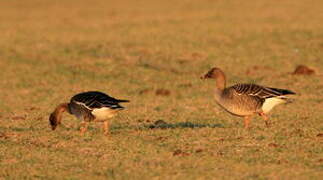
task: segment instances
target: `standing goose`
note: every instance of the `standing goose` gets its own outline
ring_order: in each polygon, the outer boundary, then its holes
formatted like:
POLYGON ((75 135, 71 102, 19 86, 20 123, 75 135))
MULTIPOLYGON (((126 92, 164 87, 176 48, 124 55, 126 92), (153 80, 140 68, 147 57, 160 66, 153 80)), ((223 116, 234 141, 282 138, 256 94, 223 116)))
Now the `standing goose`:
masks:
POLYGON ((87 129, 89 121, 99 121, 104 122, 104 133, 106 136, 109 132, 109 128, 108 119, 114 117, 118 111, 119 111, 125 108, 118 104, 124 102, 129 102, 128 100, 124 100, 116 99, 104 93, 95 91, 88 91, 90 92, 85 92, 77 94, 71 98, 70 103, 63 103, 57 106, 54 111, 50 115, 49 120, 52 130, 56 129, 57 125, 61 124, 62 117, 62 113, 66 111, 71 114, 75 116, 82 121, 81 126, 81 133, 84 134, 87 129))
POLYGON ((226 80, 225 75, 221 69, 214 67, 200 79, 206 79, 211 78, 216 80, 215 99, 217 103, 225 110, 233 115, 244 117, 244 124, 245 128, 249 127, 251 117, 255 114, 258 114, 263 117, 267 126, 268 126, 268 118, 266 114, 270 111, 277 105, 288 102, 290 100, 284 95, 296 94, 289 90, 266 87, 254 84, 237 84, 226 88, 226 80))

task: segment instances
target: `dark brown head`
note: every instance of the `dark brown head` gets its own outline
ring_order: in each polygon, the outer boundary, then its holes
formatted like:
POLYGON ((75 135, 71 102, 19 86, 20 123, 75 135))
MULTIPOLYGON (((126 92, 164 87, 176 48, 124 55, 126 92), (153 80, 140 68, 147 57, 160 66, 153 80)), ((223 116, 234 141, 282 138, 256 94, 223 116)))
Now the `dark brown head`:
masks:
POLYGON ((55 114, 54 112, 50 114, 49 121, 50 125, 52 130, 55 130, 58 124, 58 119, 56 113, 55 114))
POLYGON ((217 87, 221 89, 224 89, 225 87, 226 80, 224 72, 219 68, 215 67, 212 68, 212 69, 208 71, 205 75, 200 78, 203 79, 216 79, 217 83, 217 87))
POLYGON ((54 112, 51 113, 49 118, 49 122, 52 130, 55 130, 58 125, 61 124, 62 116, 62 114, 66 111, 68 111, 68 104, 66 103, 64 103, 59 105, 55 108, 54 112))
POLYGON ((208 71, 205 75, 200 78, 202 79, 206 79, 210 78, 213 79, 217 79, 217 77, 222 76, 224 76, 224 73, 223 72, 220 68, 214 67, 212 69, 208 71))

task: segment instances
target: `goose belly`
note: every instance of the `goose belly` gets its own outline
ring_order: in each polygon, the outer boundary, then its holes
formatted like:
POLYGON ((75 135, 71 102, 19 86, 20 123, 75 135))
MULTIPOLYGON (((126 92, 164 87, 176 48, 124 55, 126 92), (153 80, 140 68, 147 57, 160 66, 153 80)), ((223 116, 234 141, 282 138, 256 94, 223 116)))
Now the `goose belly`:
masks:
POLYGON ((251 114, 255 113, 255 109, 254 108, 250 108, 247 106, 238 106, 234 104, 236 103, 232 103, 227 101, 225 102, 218 102, 219 105, 225 110, 231 114, 237 116, 244 116, 253 115, 251 114))
POLYGON ((216 91, 215 94, 215 99, 218 105, 219 105, 228 112, 233 115, 240 116, 246 116, 254 114, 261 106, 261 102, 260 102, 255 99, 248 96, 238 95, 233 93, 229 91, 222 92, 216 91))
POLYGON ((278 97, 272 97, 274 98, 270 98, 266 99, 262 106, 262 110, 264 113, 268 113, 270 111, 277 105, 282 104, 286 102, 285 100, 278 97))
POLYGON ((91 112, 93 113, 91 114, 95 116, 95 120, 101 121, 106 120, 113 117, 114 116, 115 116, 117 111, 106 107, 101 108, 95 109, 91 112))

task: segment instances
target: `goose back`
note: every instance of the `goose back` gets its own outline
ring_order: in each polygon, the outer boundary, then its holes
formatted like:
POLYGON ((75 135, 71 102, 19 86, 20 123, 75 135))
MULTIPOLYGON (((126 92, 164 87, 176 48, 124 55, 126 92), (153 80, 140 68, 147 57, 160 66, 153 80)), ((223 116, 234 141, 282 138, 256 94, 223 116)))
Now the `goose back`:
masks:
POLYGON ((78 119, 89 121, 91 121, 95 119, 104 120, 104 119, 112 117, 115 113, 116 111, 124 109, 125 108, 118 103, 126 102, 130 102, 127 100, 122 100, 113 98, 108 95, 101 92, 95 91, 88 91, 90 92, 86 92, 78 94, 72 97, 70 102, 69 105, 69 109, 71 113, 75 115, 78 119))

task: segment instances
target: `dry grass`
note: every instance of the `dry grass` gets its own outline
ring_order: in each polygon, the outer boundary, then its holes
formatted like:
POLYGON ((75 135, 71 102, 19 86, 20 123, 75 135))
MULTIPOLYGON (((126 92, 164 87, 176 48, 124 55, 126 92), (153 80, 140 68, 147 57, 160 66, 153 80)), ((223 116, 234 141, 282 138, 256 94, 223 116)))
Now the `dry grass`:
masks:
POLYGON ((142 0, 117 2, 98 0, 87 1, 83 0, 54 1, 44 0, 31 0, 27 2, 14 0, 0 2, 0 78, 0 177, 7 179, 149 179, 316 179, 323 176, 322 118, 323 88, 322 74, 323 62, 323 27, 322 0, 290 0, 278 1, 253 0, 249 1, 205 0, 200 1, 184 0, 171 2, 142 0), (224 69, 231 84, 238 82, 252 82, 280 88, 288 88, 298 93, 295 103, 277 107, 271 116, 272 128, 266 128, 261 118, 254 118, 251 130, 244 130, 241 119, 233 117, 219 109, 211 98, 214 82, 202 81, 198 77, 215 65, 224 69), (88 90, 99 90, 119 98, 130 99, 127 109, 113 120, 110 137, 103 136, 99 124, 93 124, 84 138, 78 134, 78 120, 66 114, 63 125, 53 133, 48 126, 48 115, 58 103, 67 101, 75 93, 88 90), (317 75, 305 76, 290 75, 298 64, 304 64, 315 69, 317 75), (156 120, 164 120, 161 125, 153 126, 156 120))

